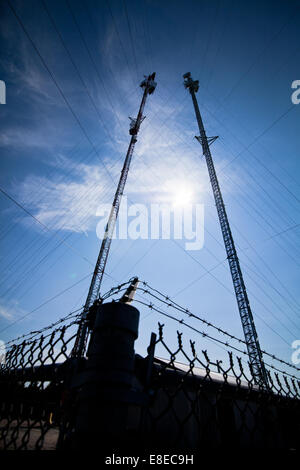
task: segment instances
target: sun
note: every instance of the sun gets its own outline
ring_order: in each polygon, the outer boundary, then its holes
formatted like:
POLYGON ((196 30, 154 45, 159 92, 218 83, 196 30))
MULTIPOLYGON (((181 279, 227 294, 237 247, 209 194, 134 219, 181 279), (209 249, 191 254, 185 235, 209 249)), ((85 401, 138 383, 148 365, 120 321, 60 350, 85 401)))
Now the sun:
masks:
POLYGON ((181 184, 174 184, 170 191, 171 200, 173 207, 184 207, 192 203, 194 194, 193 189, 188 184, 184 184, 180 183, 181 184))

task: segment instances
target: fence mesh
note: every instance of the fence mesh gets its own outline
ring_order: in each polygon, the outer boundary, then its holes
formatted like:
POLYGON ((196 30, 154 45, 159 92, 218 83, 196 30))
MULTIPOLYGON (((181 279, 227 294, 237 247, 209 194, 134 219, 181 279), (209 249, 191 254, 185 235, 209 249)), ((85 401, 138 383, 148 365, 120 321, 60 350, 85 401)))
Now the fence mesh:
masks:
POLYGON ((11 345, 6 353, 5 364, 1 364, 0 385, 1 406, 0 411, 0 449, 12 450, 55 449, 57 444, 61 422, 61 406, 66 392, 67 362, 76 334, 76 329, 73 322, 68 325, 61 326, 45 336, 43 335, 30 340, 26 339, 17 345, 11 345))
POLYGON ((221 447, 230 445, 236 447, 291 448, 299 448, 300 422, 300 385, 299 381, 273 371, 268 371, 269 387, 263 388, 256 385, 250 373, 249 365, 228 351, 228 361, 212 361, 209 357, 207 351, 196 352, 195 343, 190 341, 188 348, 184 348, 182 334, 177 331, 177 346, 173 350, 169 348, 164 338, 163 325, 159 324, 159 333, 155 345, 164 359, 154 359, 151 383, 149 389, 151 398, 145 413, 144 430, 152 446, 169 446, 183 448, 204 449, 208 447, 221 447))
MULTIPOLYGON (((170 347, 165 337, 164 325, 158 323, 158 334, 152 340, 144 357, 136 355, 133 387, 146 397, 140 404, 128 403, 128 425, 133 436, 145 445, 156 448, 173 448, 200 449, 229 446, 298 449, 300 430, 300 382, 296 378, 278 372, 270 367, 268 371, 268 387, 261 388, 255 384, 247 361, 228 352, 228 361, 212 360, 206 350, 199 351, 194 342, 185 343, 182 334, 178 332, 175 346, 170 347)), ((49 450, 59 448, 74 432, 77 412, 76 403, 79 390, 70 385, 78 372, 70 355, 75 340, 78 323, 78 317, 70 323, 47 330, 41 335, 31 334, 17 344, 11 344, 6 353, 6 362, 1 365, 0 382, 0 450, 49 450)))

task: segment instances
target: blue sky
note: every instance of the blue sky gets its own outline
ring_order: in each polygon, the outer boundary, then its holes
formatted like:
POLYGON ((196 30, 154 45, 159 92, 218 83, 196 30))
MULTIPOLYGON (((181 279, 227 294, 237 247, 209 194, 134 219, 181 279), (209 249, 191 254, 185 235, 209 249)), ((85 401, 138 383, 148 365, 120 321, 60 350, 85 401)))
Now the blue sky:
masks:
MULTIPOLYGON (((191 98, 183 86, 182 74, 188 71, 201 83, 197 96, 208 135, 218 135, 219 139, 213 144, 212 152, 237 248, 262 348, 290 361, 293 341, 300 338, 299 299, 299 134, 300 106, 291 103, 292 81, 300 79, 299 58, 300 3, 295 1, 240 2, 236 1, 162 1, 147 0, 117 1, 14 1, 15 16, 7 2, 1 2, 1 77, 7 88, 7 105, 1 105, 1 187, 38 220, 31 217, 1 192, 1 233, 0 338, 5 341, 30 330, 39 328, 78 308, 84 303, 100 244, 96 234, 99 204, 111 203, 129 141, 129 116, 136 116, 142 92, 138 86, 144 75, 156 71, 157 89, 148 99, 125 193, 131 202, 149 204, 166 199, 171 202, 179 184, 193 189, 193 203, 205 204, 205 241, 202 250, 186 253, 183 241, 163 240, 114 240, 102 288, 103 292, 135 275, 169 295, 179 303, 239 337, 243 334, 207 172, 199 144, 193 137, 198 133, 191 98), (43 303, 70 287, 67 291, 38 309, 43 303)), ((141 308, 140 336, 137 348, 143 354, 151 332, 156 329, 157 321, 164 321, 171 342, 179 326, 141 308)), ((200 349, 208 349, 213 358, 223 358, 224 350, 181 327, 186 339, 194 337, 200 349)))

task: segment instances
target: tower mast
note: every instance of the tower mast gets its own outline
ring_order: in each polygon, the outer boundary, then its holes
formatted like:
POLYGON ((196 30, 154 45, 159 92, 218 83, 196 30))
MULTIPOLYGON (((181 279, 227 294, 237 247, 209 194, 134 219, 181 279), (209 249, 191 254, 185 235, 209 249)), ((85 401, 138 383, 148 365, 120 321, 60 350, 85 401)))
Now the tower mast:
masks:
POLYGON ((129 132, 131 138, 117 188, 112 205, 96 264, 86 300, 82 313, 81 320, 72 352, 72 356, 78 357, 84 355, 87 333, 87 329, 86 318, 90 307, 99 296, 102 281, 109 253, 111 242, 117 219, 120 205, 126 182, 134 149, 141 123, 144 118, 143 113, 147 96, 153 93, 156 87, 155 77, 155 73, 147 77, 141 82, 140 87, 144 89, 143 95, 138 113, 135 119, 130 118, 130 128, 129 132))
POLYGON ((214 165, 210 150, 210 144, 218 137, 207 137, 204 127, 198 104, 195 94, 198 90, 199 86, 199 80, 194 81, 189 72, 183 75, 185 88, 188 89, 191 95, 199 128, 200 136, 195 138, 201 143, 207 166, 216 206, 231 274, 243 329, 252 373, 255 383, 263 387, 268 386, 268 379, 262 356, 261 350, 249 301, 239 261, 230 227, 214 165))

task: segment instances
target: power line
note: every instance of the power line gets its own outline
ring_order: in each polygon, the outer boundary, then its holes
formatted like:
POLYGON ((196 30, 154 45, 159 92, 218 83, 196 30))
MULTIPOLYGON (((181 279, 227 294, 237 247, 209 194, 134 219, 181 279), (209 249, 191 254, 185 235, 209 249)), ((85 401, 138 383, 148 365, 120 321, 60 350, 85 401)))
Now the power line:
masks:
POLYGON ((64 47, 67 52, 70 59, 81 80, 81 81, 85 88, 90 98, 93 105, 94 105, 95 109, 97 112, 100 119, 101 119, 101 116, 100 116, 96 106, 84 82, 76 65, 73 60, 71 55, 63 39, 56 26, 44 1, 43 0, 44 7, 51 21, 53 26, 59 37, 64 47))
MULTIPOLYGON (((243 150, 236 155, 236 157, 226 164, 220 171, 220 173, 222 172, 245 151, 249 151, 249 148, 253 146, 254 142, 255 143, 284 117, 290 112, 290 111, 295 109, 295 105, 292 105, 283 113, 278 117, 263 131, 247 146, 245 146, 244 150, 243 150)), ((251 152, 250 151, 251 154, 260 165, 283 187, 297 202, 300 202, 300 200, 282 181, 259 159, 251 152)))
MULTIPOLYGON (((70 312, 70 313, 54 322, 44 327, 39 330, 34 330, 19 336, 13 339, 6 342, 6 345, 14 343, 21 339, 25 338, 31 335, 35 336, 49 329, 51 329, 59 324, 64 322, 72 318, 79 319, 80 315, 76 312, 82 311, 82 307, 77 309, 70 312)), ((132 281, 130 280, 110 289, 108 292, 103 295, 102 299, 108 298, 116 292, 120 292, 122 289, 126 290, 126 286, 132 281)), ((37 307, 32 311, 25 315, 29 315, 46 304, 52 301, 58 296, 62 295, 67 290, 64 290, 37 307)), ((68 288, 67 289, 69 290, 79 284, 91 274, 89 274, 68 288)), ((25 316, 16 320, 15 323, 21 321, 25 316)), ((74 324, 78 322, 75 320, 74 324)))
POLYGON ((278 232, 274 234, 268 238, 263 241, 267 241, 276 237, 280 235, 284 234, 289 231, 294 230, 295 230, 295 229, 300 227, 300 224, 297 224, 291 227, 288 227, 288 228, 282 231, 278 232))
MULTIPOLYGON (((253 152, 249 150, 255 143, 273 127, 284 117, 292 110, 296 108, 293 104, 289 108, 280 115, 270 124, 257 136, 249 143, 251 144, 246 145, 230 132, 239 143, 245 148, 241 151, 231 160, 227 163, 220 169, 218 173, 220 174, 240 156, 247 150, 255 160, 269 173, 270 173, 273 178, 298 202, 300 202, 298 198, 278 177, 259 159, 256 156, 253 152)), ((228 128, 216 117, 215 113, 210 112, 207 107, 203 105, 208 112, 213 116, 215 120, 228 130, 228 128)))
MULTIPOLYGON (((225 130, 229 132, 232 137, 245 149, 237 155, 234 155, 234 158, 220 170, 220 173, 233 161, 244 151, 247 150, 252 157, 257 159, 255 154, 247 147, 245 145, 224 123, 224 120, 220 119, 216 112, 209 111, 208 107, 203 104, 202 105, 218 124, 222 126, 225 130)), ((257 144, 257 140, 260 139, 261 135, 267 132, 274 124, 272 122, 271 126, 267 127, 262 133, 253 140, 251 135, 252 142, 251 140, 250 146, 256 142, 257 144)), ((207 93, 214 99, 219 101, 217 97, 206 89, 207 93)), ((239 124, 245 132, 249 133, 248 129, 243 126, 239 120, 239 124)), ((286 188, 286 186, 281 182, 277 176, 272 174, 277 181, 286 188)), ((226 108, 222 102, 221 105, 228 114, 231 111, 226 108)), ((267 194, 266 188, 265 188, 260 185, 260 188, 267 194)), ((224 140, 220 138, 218 142, 224 145, 224 140)), ((257 171, 258 166, 252 166, 251 168, 257 171)), ((256 179, 250 175, 251 179, 257 184, 256 179)), ((274 159, 273 155, 269 153, 273 161, 274 159)), ((278 117, 275 121, 278 121, 282 117, 278 117)), ((262 159, 258 159, 258 163, 261 163, 262 159)), ((247 175, 250 174, 248 168, 247 175)), ((291 108, 285 112, 287 113, 291 108)), ((259 146, 262 146, 261 142, 259 146)))
POLYGON ((126 63, 129 74, 132 80, 134 86, 135 86, 135 82, 131 74, 131 72, 129 64, 125 50, 125 48, 121 39, 121 37, 114 17, 109 3, 109 0, 106 0, 107 7, 111 17, 113 25, 118 37, 120 45, 121 45, 122 51, 125 58, 126 63))
POLYGON ((284 23, 278 31, 270 38, 268 42, 262 49, 254 61, 248 68, 239 78, 233 86, 229 92, 224 98, 223 101, 227 100, 232 94, 234 90, 238 87, 242 80, 249 75, 249 73, 260 58, 267 49, 270 46, 274 47, 274 40, 278 38, 281 34, 295 17, 295 13, 300 9, 298 7, 293 10, 293 11, 291 15, 289 16, 288 21, 284 23))
POLYGON ((120 126, 121 129, 122 127, 122 123, 121 123, 112 101, 109 95, 107 90, 103 79, 98 70, 98 68, 92 55, 81 29, 72 9, 70 2, 68 0, 64 0, 69 10, 74 23, 81 39, 85 49, 95 70, 98 77, 106 95, 108 99, 109 103, 118 122, 120 126))
POLYGON ((129 33, 132 50, 134 60, 135 70, 136 68, 137 78, 138 76, 138 72, 136 56, 135 51, 134 42, 131 29, 128 13, 127 9, 126 0, 123 0, 123 4, 127 22, 129 33))
MULTIPOLYGON (((193 313, 188 309, 179 305, 178 303, 171 299, 171 297, 162 293, 158 290, 152 287, 146 282, 142 280, 142 284, 147 288, 136 287, 138 288, 136 289, 141 291, 145 294, 147 294, 166 305, 175 309, 191 318, 197 319, 207 326, 212 328, 216 330, 217 332, 229 337, 231 340, 235 340, 242 344, 246 344, 246 341, 235 336, 229 333, 225 330, 219 327, 208 321, 202 317, 193 313), (153 293, 154 291, 158 296, 153 293)), ((269 353, 262 349, 262 353, 272 358, 277 360, 282 363, 299 371, 300 369, 294 365, 284 361, 278 358, 273 354, 269 353)))
MULTIPOLYGON (((36 251, 35 249, 36 253, 43 247, 43 245, 47 245, 47 241, 46 240, 36 251)), ((50 240, 52 239, 58 234, 59 230, 58 230, 51 236, 50 240)), ((86 259, 86 261, 88 261, 93 267, 93 263, 86 259)), ((68 235, 64 240, 65 242, 66 238, 70 238, 69 237, 68 235)), ((29 258, 31 262, 32 256, 32 255, 29 258)), ((22 261, 22 266, 24 265, 24 261, 22 261)), ((18 260, 19 255, 17 255, 16 257, 18 260)), ((62 229, 64 225, 61 228, 60 226, 60 230, 62 229)), ((48 228, 50 232, 50 228, 48 226, 48 228)), ((69 246, 68 243, 67 245, 69 246)), ((82 257, 81 254, 80 256, 82 257)), ((66 245, 66 242, 65 243, 66 245)))
POLYGON ((17 13, 10 0, 7 1, 12 12, 17 20, 23 31, 25 35, 31 44, 36 53, 40 59, 43 65, 47 71, 60 94, 64 101, 74 118, 84 135, 92 147, 95 153, 99 158, 101 163, 103 166, 110 179, 114 182, 112 177, 105 164, 98 154, 98 152, 83 126, 78 117, 74 111, 65 95, 57 81, 48 66, 36 45, 32 39, 20 17, 17 13))
MULTIPOLYGON (((223 123, 214 115, 206 108, 209 113, 213 115, 216 120, 224 127, 225 127, 223 123)), ((257 184, 257 179, 253 177, 250 175, 253 181, 257 184)), ((228 175, 224 175, 227 176, 225 177, 230 179, 230 181, 234 181, 228 175)), ((266 221, 265 217, 264 216, 259 214, 265 221, 266 221)), ((283 249, 286 253, 286 250, 280 245, 279 245, 281 249, 283 249)), ((249 202, 249 197, 248 195, 247 202, 249 202)), ((240 204, 238 205, 241 205, 240 201, 236 201, 240 204)), ((256 213, 257 212, 257 208, 255 208, 256 213)), ((234 183, 237 184, 236 180, 234 183)), ((233 137, 237 139, 234 135, 233 137)), ((293 259, 292 257, 293 261, 295 261, 294 258, 293 259)), ((248 174, 249 176, 249 172, 248 170, 248 174)), ((288 251, 287 254, 289 255, 288 251)), ((243 189, 242 186, 241 189, 243 189)), ((261 185, 260 186, 262 189, 261 185)), ((221 141, 220 143, 222 143, 221 141)), ((282 216, 282 213, 281 214, 282 216)))
MULTIPOLYGON (((174 240, 172 240, 176 245, 182 249, 185 253, 187 255, 193 259, 195 261, 208 273, 219 283, 232 295, 234 295, 231 291, 231 290, 226 287, 220 280, 204 267, 204 265, 197 260, 189 253, 185 251, 181 245, 174 240)), ((278 333, 266 322, 265 323, 264 319, 257 314, 256 314, 261 321, 279 337, 286 343, 288 342, 278 333)), ((152 167, 151 169, 144 159, 143 162, 148 167, 150 171, 152 171, 152 167)))
MULTIPOLYGON (((248 353, 244 350, 242 350, 232 345, 226 341, 226 342, 212 336, 203 331, 200 330, 187 323, 181 318, 180 320, 172 315, 165 312, 158 308, 152 303, 148 304, 135 298, 134 302, 145 306, 151 310, 156 312, 185 326, 186 327, 199 334, 204 338, 225 346, 245 356, 248 356, 248 353)), ((295 376, 284 371, 282 371, 267 363, 264 363, 269 367, 276 370, 297 380, 299 380, 299 378, 295 376)))
POLYGON ((0 330, 0 333, 10 328, 17 323, 21 321, 30 315, 46 305, 74 287, 85 280, 90 277, 92 273, 88 273, 90 274, 86 275, 78 281, 67 288, 64 289, 57 294, 53 296, 49 299, 45 301, 37 307, 32 310, 24 315, 18 318, 14 321, 4 328, 0 330))
MULTIPOLYGON (((71 312, 64 317, 38 330, 34 330, 19 336, 5 343, 5 346, 12 344, 15 345, 17 341, 21 340, 26 338, 26 341, 30 341, 36 336, 50 329, 53 329, 54 327, 71 319, 74 318, 78 319, 79 317, 78 313, 81 309, 81 306, 80 308, 76 310, 71 312)), ((77 322, 71 322, 75 324, 77 322)), ((46 337, 48 336, 44 336, 44 338, 46 337)))
MULTIPOLYGON (((36 222, 48 231, 50 231, 50 230, 45 224, 41 222, 32 214, 22 205, 19 203, 11 196, 4 190, 1 188, 0 187, 0 191, 15 204, 21 209, 28 215, 33 218, 36 222)), ((63 243, 71 249, 77 254, 84 260, 88 262, 89 264, 93 265, 93 263, 86 258, 86 257, 82 255, 70 245, 67 243, 63 241, 62 243, 63 243)))
MULTIPOLYGON (((233 294, 230 289, 229 289, 215 276, 210 272, 213 270, 207 270, 202 263, 201 263, 189 253, 185 251, 181 245, 174 240, 171 240, 179 247, 190 257, 195 261, 205 270, 207 274, 209 274, 219 283, 232 295, 234 295, 233 294)), ((261 321, 279 337, 287 344, 289 344, 279 333, 266 322, 265 321, 262 317, 257 314, 256 315, 261 321)), ((259 299, 256 296, 256 300, 257 300, 261 303, 259 299)), ((145 164, 147 162, 143 161, 144 165, 145 164)), ((150 170, 149 165, 147 165, 150 170)), ((221 264, 223 263, 222 261, 221 264)))
MULTIPOLYGON (((97 33, 96 22, 92 19, 94 18, 90 11, 89 4, 83 1, 85 0, 81 0, 82 7, 86 10, 87 16, 92 27, 97 35, 97 33)), ((111 75, 115 83, 114 89, 120 91, 118 86, 119 82, 118 78, 116 79, 113 71, 110 65, 109 61, 108 59, 105 63, 105 67, 107 68, 111 75)), ((134 81, 130 70, 129 71, 129 75, 131 76, 133 84, 133 91, 129 94, 136 93, 138 89, 138 87, 134 81)), ((125 97, 126 99, 125 93, 121 92, 120 92, 118 96, 125 104, 125 97)), ((118 33, 117 26, 115 23, 114 25, 120 40, 120 37, 118 33)), ((125 51, 122 44, 123 53, 125 54, 125 51)), ((126 61, 127 63, 127 57, 125 57, 126 61)), ((112 13, 111 11, 111 15, 113 19, 112 13)), ((106 0, 107 2, 108 4, 108 0, 106 0)), ((113 21, 114 23, 114 18, 113 21)))
POLYGON ((48 8, 45 0, 42 0, 42 3, 45 10, 55 31, 61 42, 79 78, 81 83, 86 91, 90 100, 97 114, 99 121, 104 128, 111 139, 114 143, 114 139, 107 127, 104 121, 88 88, 71 54, 69 49, 66 44, 60 32, 57 27, 55 22, 48 8))

